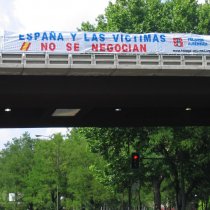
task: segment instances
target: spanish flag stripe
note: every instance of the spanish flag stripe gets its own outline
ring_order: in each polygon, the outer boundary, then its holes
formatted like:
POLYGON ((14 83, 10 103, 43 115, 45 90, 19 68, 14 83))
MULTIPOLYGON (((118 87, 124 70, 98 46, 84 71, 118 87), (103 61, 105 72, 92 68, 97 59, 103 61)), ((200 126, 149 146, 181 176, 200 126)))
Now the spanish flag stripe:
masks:
POLYGON ((31 44, 30 42, 24 42, 22 45, 20 50, 23 51, 27 51, 29 48, 31 44))
POLYGON ((29 48, 31 44, 32 43, 28 43, 28 45, 26 49, 27 52, 29 48))

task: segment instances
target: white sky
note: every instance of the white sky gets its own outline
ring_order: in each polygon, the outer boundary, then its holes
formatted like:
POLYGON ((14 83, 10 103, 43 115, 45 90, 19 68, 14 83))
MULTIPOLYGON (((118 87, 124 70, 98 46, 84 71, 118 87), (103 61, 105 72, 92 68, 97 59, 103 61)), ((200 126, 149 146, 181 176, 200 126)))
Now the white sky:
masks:
POLYGON ((96 18, 99 14, 103 14, 106 7, 107 7, 109 0, 35 0, 0 0, 0 27, 2 27, 6 30, 18 32, 27 32, 48 30, 59 31, 75 31, 80 26, 83 21, 89 21, 94 24, 96 18))
POLYGON ((4 148, 4 144, 16 137, 18 138, 19 137, 25 132, 28 132, 32 138, 36 138, 35 134, 36 135, 51 136, 52 134, 57 133, 62 133, 60 134, 65 135, 67 131, 67 128, 31 128, 15 129, 11 129, 7 128, 9 129, 0 129, 0 149, 4 148))
MULTIPOLYGON (((83 21, 88 21, 94 23, 97 16, 104 13, 104 9, 107 7, 109 0, 35 0, 0 0, 0 31, 4 30, 16 32, 23 32, 42 31, 46 30, 53 31, 75 31, 80 26, 83 21)), ((66 128, 42 128, 40 129, 0 129, 0 149, 3 148, 5 143, 15 137, 20 137, 27 130, 33 138, 37 134, 41 134, 47 136, 57 132, 66 133, 66 128)), ((199 0, 200 4, 206 1, 204 0, 199 0)), ((110 1, 115 2, 115 0, 110 1)))

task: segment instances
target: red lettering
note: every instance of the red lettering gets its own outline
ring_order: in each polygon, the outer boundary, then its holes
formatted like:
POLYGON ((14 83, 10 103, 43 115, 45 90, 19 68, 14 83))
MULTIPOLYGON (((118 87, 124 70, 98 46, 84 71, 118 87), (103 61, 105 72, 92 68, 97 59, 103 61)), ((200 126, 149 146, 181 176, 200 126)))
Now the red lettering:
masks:
POLYGON ((66 49, 67 51, 71 51, 72 49, 72 44, 71 43, 67 43, 66 45, 66 49))
POLYGON ((105 44, 100 44, 100 52, 105 52, 105 44))
POLYGON ((133 45, 129 44, 129 50, 127 51, 131 52, 132 50, 132 46, 133 45))
POLYGON ((139 44, 141 45, 133 44, 134 45, 130 44, 92 44, 92 51, 99 52, 97 51, 104 52, 147 52, 147 48, 146 44, 139 44))
POLYGON ((109 52, 113 52, 113 45, 112 44, 108 44, 107 47, 107 51, 109 52))
POLYGON ((147 52, 146 44, 140 44, 140 52, 147 52))
POLYGON ((97 51, 98 53, 98 44, 92 44, 92 51, 97 51))
POLYGON ((75 53, 77 51, 79 51, 79 43, 74 43, 74 49, 75 53))
POLYGON ((139 50, 137 44, 134 44, 133 51, 134 52, 139 52, 139 50))
POLYGON ((122 51, 124 52, 128 52, 128 46, 125 44, 123 44, 122 47, 122 51))
POLYGON ((46 43, 41 43, 41 50, 43 51, 47 51, 48 49, 48 44, 46 43))
POLYGON ((55 43, 48 43, 50 44, 46 43, 41 43, 41 50, 44 51, 48 51, 48 50, 53 51, 57 48, 56 47, 55 43))
POLYGON ((120 44, 116 44, 115 46, 115 50, 116 52, 120 52, 121 51, 121 47, 120 44))
POLYGON ((53 51, 57 48, 56 47, 55 43, 50 43, 49 45, 49 49, 52 51, 53 51))

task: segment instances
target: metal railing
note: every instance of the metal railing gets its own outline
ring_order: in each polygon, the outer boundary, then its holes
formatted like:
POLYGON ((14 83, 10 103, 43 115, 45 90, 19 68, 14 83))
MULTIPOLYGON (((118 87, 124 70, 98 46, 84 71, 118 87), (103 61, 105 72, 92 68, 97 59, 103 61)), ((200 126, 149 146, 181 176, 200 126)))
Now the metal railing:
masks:
POLYGON ((122 76, 127 75, 131 76, 142 75, 160 75, 193 76, 197 75, 210 76, 210 55, 135 55, 113 54, 53 54, 49 53, 37 54, 26 53, 20 54, 10 54, 2 53, 0 56, 0 75, 5 74, 18 74, 25 75, 23 74, 42 75, 89 75, 120 75, 122 76))

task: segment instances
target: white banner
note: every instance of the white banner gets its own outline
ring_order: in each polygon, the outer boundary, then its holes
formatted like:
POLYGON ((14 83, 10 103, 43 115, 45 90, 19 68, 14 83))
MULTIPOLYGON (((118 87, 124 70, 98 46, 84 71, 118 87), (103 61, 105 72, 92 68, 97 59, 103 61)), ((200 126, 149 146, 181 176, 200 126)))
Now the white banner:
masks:
POLYGON ((42 32, 37 32, 22 34, 7 32, 0 38, 1 46, 1 52, 16 53, 24 52, 39 53, 47 52, 58 53, 70 53, 74 54, 79 53, 100 53, 139 54, 210 54, 210 36, 206 35, 186 34, 149 33, 145 34, 108 33, 100 32, 63 32, 46 31, 42 32))

